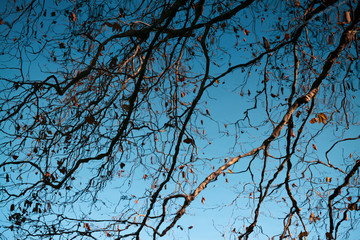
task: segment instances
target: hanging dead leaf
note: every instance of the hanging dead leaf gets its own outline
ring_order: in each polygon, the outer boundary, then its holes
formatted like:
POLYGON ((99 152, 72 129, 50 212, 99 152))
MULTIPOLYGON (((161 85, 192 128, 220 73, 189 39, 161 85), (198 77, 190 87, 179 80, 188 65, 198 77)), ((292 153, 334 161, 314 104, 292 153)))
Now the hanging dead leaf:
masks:
POLYGON ((306 240, 306 239, 309 234, 308 232, 300 232, 299 236, 298 234, 299 240, 306 240))
POLYGON ((193 143, 193 140, 191 138, 187 138, 182 141, 187 144, 193 143))
POLYGON ((84 228, 90 231, 91 229, 88 223, 84 223, 84 228))
POLYGON ((77 19, 77 17, 75 13, 73 12, 72 11, 69 15, 69 19, 71 22, 75 22, 77 19))
POLYGON ((327 115, 323 113, 321 113, 317 115, 317 121, 320 123, 326 124, 326 120, 328 119, 327 115))
POLYGON ((312 223, 312 222, 316 223, 316 221, 320 220, 320 217, 318 216, 314 216, 316 215, 312 212, 309 219, 310 223, 312 223))
POLYGON ((346 11, 345 13, 344 11, 344 23, 350 23, 351 21, 351 12, 350 11, 346 11))
POLYGON ((233 173, 229 168, 228 171, 230 174, 234 174, 233 173))
POLYGON ((295 137, 296 136, 292 128, 290 131, 290 133, 291 137, 295 137))
POLYGON ((203 205, 205 201, 205 197, 203 197, 202 197, 201 202, 203 205))
POLYGON ((312 146, 314 150, 318 150, 315 144, 312 144, 312 146))
POLYGON ((312 118, 309 122, 312 124, 316 123, 317 121, 317 119, 316 118, 312 118))
POLYGON ((210 114, 208 108, 207 110, 206 108, 206 112, 209 116, 210 114))
POLYGON ((310 222, 312 222, 315 216, 315 215, 312 211, 309 218, 310 222))
POLYGON ((331 179, 333 178, 329 177, 326 177, 326 182, 331 182, 331 179))
POLYGON ((122 28, 120 24, 116 22, 112 23, 106 22, 105 24, 111 28, 113 32, 121 32, 122 30, 122 28))
POLYGON ((327 41, 327 42, 330 46, 331 45, 334 43, 334 34, 332 33, 328 36, 327 41))
POLYGON ((270 50, 270 44, 269 40, 265 37, 263 35, 263 46, 267 52, 268 51, 270 50))

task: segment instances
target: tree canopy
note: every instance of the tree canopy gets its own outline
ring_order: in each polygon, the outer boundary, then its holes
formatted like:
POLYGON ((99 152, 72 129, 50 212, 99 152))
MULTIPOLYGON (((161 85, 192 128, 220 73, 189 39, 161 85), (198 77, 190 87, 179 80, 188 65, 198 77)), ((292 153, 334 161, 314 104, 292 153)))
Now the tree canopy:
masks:
POLYGON ((360 211, 359 172, 360 106, 359 102, 360 74, 359 47, 360 33, 360 2, 355 0, 221 0, 137 0, 133 1, 95 0, 9 0, 2 1, 3 9, 0 16, 0 90, 0 206, 5 217, 1 218, 0 239, 31 239, 150 239, 192 237, 201 224, 201 217, 211 219, 215 222, 201 229, 216 229, 214 239, 350 239, 359 229, 360 211))

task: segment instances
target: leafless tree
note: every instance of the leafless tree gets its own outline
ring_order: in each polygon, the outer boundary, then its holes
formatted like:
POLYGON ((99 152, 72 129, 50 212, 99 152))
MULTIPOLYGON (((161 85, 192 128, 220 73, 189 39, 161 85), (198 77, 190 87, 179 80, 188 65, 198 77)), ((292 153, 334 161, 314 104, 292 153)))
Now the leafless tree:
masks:
POLYGON ((0 136, 1 172, 0 203, 6 216, 0 229, 0 239, 31 239, 155 239, 191 233, 197 226, 182 221, 185 216, 200 205, 229 214, 229 223, 213 223, 224 239, 347 239, 359 229, 359 151, 360 127, 359 83, 360 65, 359 57, 360 3, 355 0, 271 0, 158 0, 119 1, 103 0, 10 0, 2 2, 0 25, 0 84, 0 136), (281 226, 271 232, 262 222, 269 220, 281 226), (211 191, 219 193, 215 198, 211 191))

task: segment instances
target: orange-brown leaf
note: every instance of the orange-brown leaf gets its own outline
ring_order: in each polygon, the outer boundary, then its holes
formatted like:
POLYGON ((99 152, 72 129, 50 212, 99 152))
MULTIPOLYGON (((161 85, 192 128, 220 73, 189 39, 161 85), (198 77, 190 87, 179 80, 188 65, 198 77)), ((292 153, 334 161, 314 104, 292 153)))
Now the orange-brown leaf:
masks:
POLYGON ((344 11, 344 17, 345 23, 350 23, 351 21, 351 12, 350 11, 346 11, 345 13, 344 11))
POLYGON ((300 232, 299 236, 298 234, 299 240, 304 240, 304 237, 306 240, 306 237, 310 234, 307 232, 300 232))
POLYGON ((327 115, 323 113, 321 113, 317 115, 317 121, 320 123, 326 124, 326 120, 328 119, 327 115))
POLYGON ((317 119, 316 118, 312 118, 310 121, 311 124, 313 124, 317 122, 317 119))
POLYGON ((88 223, 84 223, 84 228, 90 231, 91 229, 88 223))
POLYGON ((73 12, 71 12, 69 16, 70 21, 75 22, 77 19, 77 17, 75 13, 73 12))

